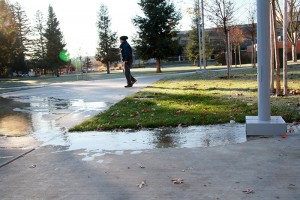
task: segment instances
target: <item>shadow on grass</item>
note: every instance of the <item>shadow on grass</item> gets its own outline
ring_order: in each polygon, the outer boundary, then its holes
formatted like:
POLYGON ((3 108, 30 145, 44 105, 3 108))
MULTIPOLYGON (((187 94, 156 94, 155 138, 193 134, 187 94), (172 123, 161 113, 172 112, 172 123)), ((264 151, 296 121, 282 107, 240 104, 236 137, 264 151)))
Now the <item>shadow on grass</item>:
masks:
POLYGON ((236 99, 230 99, 216 97, 211 95, 200 94, 167 94, 156 92, 140 92, 132 96, 126 98, 103 113, 73 128, 69 131, 80 131, 107 130, 125 128, 137 129, 142 128, 170 127, 196 125, 203 125, 228 123, 232 120, 243 123, 246 115, 252 115, 257 113, 254 105, 249 106, 245 103, 236 99))
POLYGON ((220 91, 228 91, 251 92, 256 92, 258 91, 257 88, 252 88, 254 89, 248 88, 219 88, 221 87, 202 88, 190 87, 180 88, 182 89, 176 88, 163 87, 151 86, 146 87, 152 89, 170 90, 174 90, 191 91, 215 91, 213 90, 220 91))

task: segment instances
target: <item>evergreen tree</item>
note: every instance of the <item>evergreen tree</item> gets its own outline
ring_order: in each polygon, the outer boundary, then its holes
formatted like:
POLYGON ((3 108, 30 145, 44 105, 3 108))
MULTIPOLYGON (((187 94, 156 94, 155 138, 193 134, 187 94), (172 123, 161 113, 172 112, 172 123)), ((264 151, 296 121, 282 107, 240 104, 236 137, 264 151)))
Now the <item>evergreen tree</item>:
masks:
MULTIPOLYGON (((199 62, 199 50, 198 33, 198 29, 194 27, 192 27, 192 29, 189 33, 189 37, 190 39, 186 47, 187 56, 189 60, 194 62, 194 66, 198 60, 199 62)), ((205 36, 205 56, 206 62, 208 59, 212 54, 214 50, 214 49, 213 45, 209 42, 209 38, 207 33, 205 36)), ((202 50, 200 51, 201 55, 202 55, 202 50)))
POLYGON ((116 40, 117 42, 116 32, 112 32, 110 29, 111 24, 111 20, 108 13, 107 8, 106 6, 102 4, 99 11, 97 25, 99 38, 99 42, 96 55, 96 60, 106 64, 107 68, 107 72, 109 75, 110 71, 110 62, 116 61, 120 60, 119 54, 118 56, 119 51, 116 47, 116 40))
POLYGON ((189 40, 186 47, 187 56, 189 60, 189 61, 193 61, 194 65, 196 65, 196 62, 199 61, 199 48, 198 35, 198 31, 197 27, 193 26, 192 25, 192 29, 189 33, 189 40))
POLYGON ((12 71, 18 71, 27 72, 28 68, 26 60, 26 55, 28 58, 29 52, 29 50, 31 47, 30 35, 31 33, 29 21, 25 12, 22 8, 20 4, 18 2, 11 6, 13 11, 14 20, 16 24, 17 32, 17 39, 15 45, 15 51, 13 67, 12 71))
POLYGON ((13 14, 11 9, 9 5, 6 0, 0 0, 0 76, 7 76, 10 71, 11 71, 11 67, 13 60, 13 56, 15 51, 14 47, 16 42, 17 34, 16 29, 16 25, 13 20, 13 14))
POLYGON ((34 68, 38 71, 45 67, 46 61, 45 63, 46 53, 46 39, 44 36, 45 29, 43 16, 42 12, 38 10, 36 13, 36 19, 35 24, 33 28, 33 32, 34 36, 32 49, 31 56, 31 61, 34 68))
POLYGON ((58 77, 59 75, 59 69, 66 63, 59 58, 60 53, 64 50, 64 48, 66 45, 63 40, 63 36, 61 31, 59 27, 59 21, 58 21, 51 5, 49 5, 48 12, 48 16, 46 28, 44 35, 46 39, 46 58, 47 62, 46 67, 53 72, 55 72, 58 77))
POLYGON ((179 50, 179 46, 177 41, 171 39, 177 35, 175 29, 178 24, 181 17, 180 13, 176 11, 173 3, 168 0, 141 0, 138 4, 144 12, 144 17, 136 16, 133 20, 134 25, 139 28, 138 35, 139 39, 135 40, 136 48, 139 57, 145 60, 152 58, 156 58, 157 64, 156 72, 161 73, 161 60, 169 56, 175 55, 179 50))

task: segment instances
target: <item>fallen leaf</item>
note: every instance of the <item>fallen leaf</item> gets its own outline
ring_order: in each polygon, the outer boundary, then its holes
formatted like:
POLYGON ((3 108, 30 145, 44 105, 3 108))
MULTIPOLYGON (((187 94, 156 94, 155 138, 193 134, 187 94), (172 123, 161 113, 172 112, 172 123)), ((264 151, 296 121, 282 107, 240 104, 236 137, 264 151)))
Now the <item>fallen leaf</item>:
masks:
POLYGON ((151 112, 149 110, 145 109, 144 109, 139 112, 144 113, 151 112))
POLYGON ((134 117, 138 115, 140 113, 136 111, 136 112, 131 113, 130 116, 130 117, 134 117))
POLYGON ((184 183, 183 179, 179 178, 175 179, 170 180, 175 184, 180 184, 184 183))
POLYGON ((289 128, 286 130, 290 133, 294 132, 295 131, 294 128, 289 128))
POLYGON ((36 165, 32 165, 28 168, 36 168, 36 165))
POLYGON ((145 185, 146 187, 146 181, 145 180, 143 181, 139 184, 136 185, 140 188, 140 189, 144 187, 145 185))
POLYGON ((243 190, 243 193, 248 194, 254 193, 254 190, 250 189, 245 189, 247 190, 243 190))
MULTIPOLYGON (((300 122, 298 122, 294 121, 292 124, 293 126, 298 125, 300 124, 300 122)), ((299 105, 300 107, 300 104, 299 105)))

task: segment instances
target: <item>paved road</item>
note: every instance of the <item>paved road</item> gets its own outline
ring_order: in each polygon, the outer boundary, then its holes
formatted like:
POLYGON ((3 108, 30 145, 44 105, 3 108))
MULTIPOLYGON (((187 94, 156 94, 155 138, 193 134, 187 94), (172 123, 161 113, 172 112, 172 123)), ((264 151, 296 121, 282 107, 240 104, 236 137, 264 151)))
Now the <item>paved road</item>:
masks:
MULTIPOLYGON (((300 199, 300 125, 291 127, 295 130, 284 139, 280 137, 262 138, 248 138, 247 142, 210 147, 160 148, 125 150, 114 149, 106 152, 101 149, 88 151, 84 149, 73 150, 68 148, 68 137, 65 137, 64 145, 52 145, 36 140, 36 135, 32 134, 19 137, 0 137, 0 189, 1 199, 97 199, 106 200, 131 199, 135 200, 148 199, 215 199, 254 199, 258 200, 265 199, 300 199), (173 179, 182 179, 184 183, 178 184, 172 183, 173 179)), ((67 128, 94 115, 125 97, 158 80, 160 76, 139 78, 136 87, 124 89, 124 79, 115 79, 89 82, 83 81, 74 85, 69 83, 59 84, 52 84, 44 87, 3 94, 5 98, 12 97, 18 101, 30 103, 32 118, 40 118, 40 124, 32 124, 31 132, 35 133, 36 128, 42 133, 50 134, 44 128, 60 134, 51 136, 49 140, 73 133, 66 133, 67 128), (40 101, 47 99, 47 103, 57 101, 64 102, 59 112, 51 112, 51 106, 38 109, 33 105, 46 106, 40 101), (97 110, 89 109, 94 107, 89 104, 84 104, 86 109, 73 110, 75 106, 65 106, 73 103, 86 102, 87 103, 102 102, 101 106, 97 106, 97 110)), ((226 129, 216 126, 214 132, 222 132, 226 129)), ((232 130, 239 126, 232 124, 232 130)), ((101 147, 102 140, 96 141, 101 147)), ((239 129, 241 135, 245 134, 243 130, 239 129)), ((118 137, 118 133, 114 133, 114 137, 118 137)), ((92 134, 85 136, 94 138, 92 134)), ((79 143, 84 141, 81 136, 79 143)))

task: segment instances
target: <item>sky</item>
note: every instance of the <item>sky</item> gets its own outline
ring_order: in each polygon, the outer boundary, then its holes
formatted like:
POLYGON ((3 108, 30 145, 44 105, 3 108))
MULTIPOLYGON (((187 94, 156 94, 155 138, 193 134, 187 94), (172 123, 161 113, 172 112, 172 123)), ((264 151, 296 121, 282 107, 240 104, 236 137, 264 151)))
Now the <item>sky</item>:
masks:
MULTIPOLYGON (((140 0, 88 0, 84 1, 80 0, 10 0, 10 3, 18 2, 25 11, 29 20, 34 24, 36 11, 38 10, 42 11, 45 20, 47 19, 48 11, 48 6, 51 5, 60 24, 59 26, 64 36, 65 41, 67 45, 66 48, 71 57, 88 56, 95 56, 98 40, 98 36, 96 24, 97 18, 97 14, 99 11, 101 3, 107 6, 112 25, 111 30, 117 33, 118 37, 125 35, 129 37, 128 42, 131 43, 131 38, 135 35, 137 31, 132 22, 132 20, 136 15, 141 16, 142 12, 137 3, 140 0)), ((180 23, 179 30, 189 30, 191 22, 190 16, 186 12, 187 8, 193 7, 194 0, 174 0, 176 7, 181 11, 183 18, 180 23)), ((248 4, 241 0, 237 0, 237 7, 241 7, 240 16, 239 18, 242 18, 247 5, 249 5, 252 0, 247 0, 248 4)))

